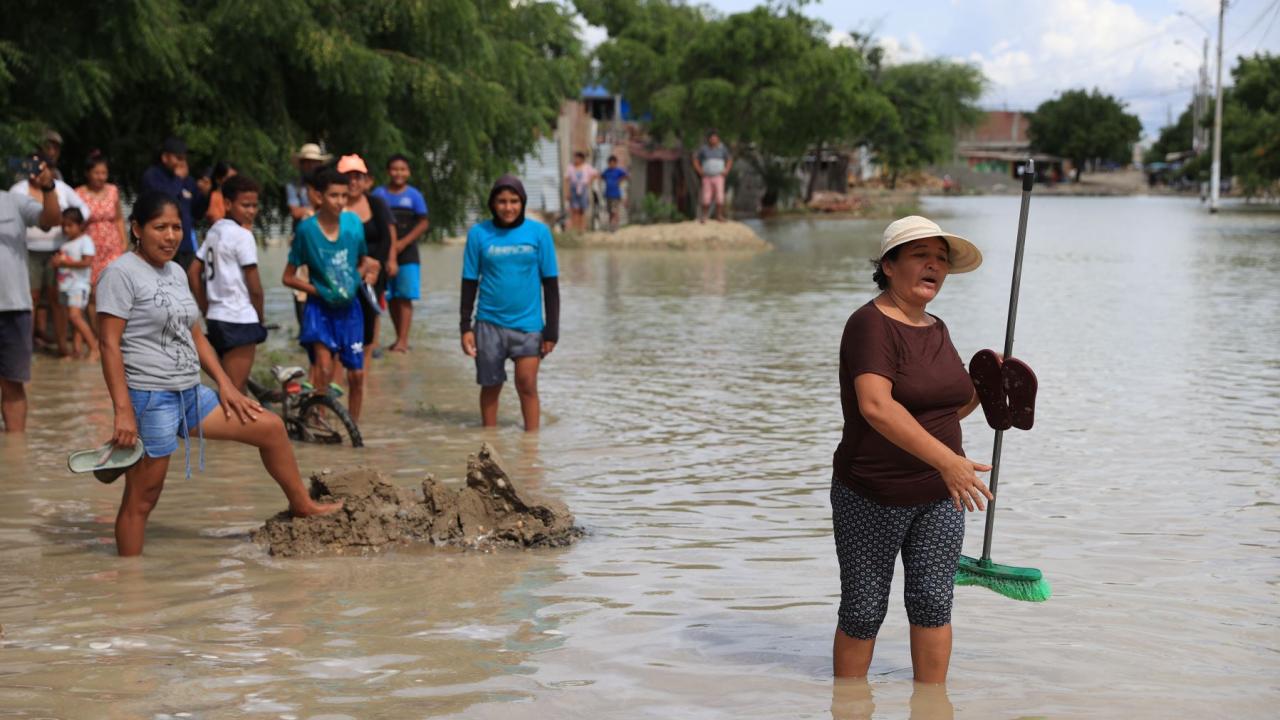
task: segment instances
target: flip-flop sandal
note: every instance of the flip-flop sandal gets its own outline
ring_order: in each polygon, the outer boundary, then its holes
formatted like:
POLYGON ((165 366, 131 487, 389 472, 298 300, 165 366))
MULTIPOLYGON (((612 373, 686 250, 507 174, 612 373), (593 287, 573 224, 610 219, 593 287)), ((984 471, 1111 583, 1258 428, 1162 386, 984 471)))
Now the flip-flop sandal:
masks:
POLYGON ((977 352, 972 358, 969 364, 969 373, 972 380, 988 425, 997 430, 1008 430, 1012 424, 1009 407, 1006 403, 1003 377, 1000 358, 993 350, 985 349, 977 352))
POLYGON ((1008 406, 1012 426, 1022 430, 1031 430, 1034 420, 1034 407, 1038 384, 1035 374, 1027 364, 1016 358, 1005 359, 1001 369, 1004 390, 1008 400, 1008 406))
POLYGON ((112 483, 143 457, 144 448, 140 438, 133 447, 121 447, 109 442, 97 448, 73 452, 68 458, 68 467, 70 471, 76 473, 93 472, 96 479, 106 484, 112 483))

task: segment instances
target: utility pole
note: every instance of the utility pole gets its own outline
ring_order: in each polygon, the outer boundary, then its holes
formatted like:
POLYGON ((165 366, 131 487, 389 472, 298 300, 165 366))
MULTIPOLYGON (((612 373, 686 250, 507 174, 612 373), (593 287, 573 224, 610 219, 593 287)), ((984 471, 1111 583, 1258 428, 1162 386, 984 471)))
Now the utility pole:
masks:
POLYGON ((1219 207, 1221 168, 1222 116, 1223 89, 1222 85, 1223 41, 1224 19, 1227 0, 1220 0, 1220 5, 1218 29, 1217 62, 1216 72, 1217 80, 1214 123, 1213 150, 1211 176, 1210 201, 1210 213, 1216 213, 1219 207))
POLYGON ((1207 109, 1209 90, 1209 81, 1208 77, 1209 69, 1208 59, 1209 55, 1209 39, 1207 34, 1203 41, 1203 58, 1200 70, 1200 81, 1196 104, 1196 137, 1195 142, 1197 155, 1203 152, 1208 145, 1207 130, 1203 125, 1203 117, 1207 109))

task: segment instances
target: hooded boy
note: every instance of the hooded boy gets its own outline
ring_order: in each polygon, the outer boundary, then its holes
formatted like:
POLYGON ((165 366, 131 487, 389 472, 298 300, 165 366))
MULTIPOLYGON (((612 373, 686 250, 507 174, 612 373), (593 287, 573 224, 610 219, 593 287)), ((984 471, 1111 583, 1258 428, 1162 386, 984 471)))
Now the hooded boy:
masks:
POLYGON ((538 430, 540 413, 536 379, 540 360, 552 351, 558 339, 559 313, 558 272, 553 237, 546 225, 525 217, 527 197, 521 181, 513 175, 504 175, 493 185, 487 204, 494 218, 475 225, 469 230, 464 253, 460 315, 461 342, 464 353, 475 359, 483 425, 496 426, 499 394, 506 379, 505 360, 514 360, 516 384, 526 431, 538 430))

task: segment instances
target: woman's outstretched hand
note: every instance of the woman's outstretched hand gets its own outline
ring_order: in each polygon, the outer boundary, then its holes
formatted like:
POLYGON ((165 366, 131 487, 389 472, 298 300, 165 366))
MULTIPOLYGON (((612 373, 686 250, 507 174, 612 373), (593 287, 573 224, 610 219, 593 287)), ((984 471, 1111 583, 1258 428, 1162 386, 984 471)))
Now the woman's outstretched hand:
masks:
POLYGON ((993 499, 992 493, 977 475, 977 472, 986 472, 991 470, 991 466, 973 461, 961 455, 955 455, 947 465, 940 469, 941 475, 955 506, 959 510, 985 510, 985 501, 993 499))
POLYGON ((219 386, 219 402, 227 420, 231 419, 234 414, 242 424, 256 421, 257 416, 263 412, 262 406, 255 400, 248 398, 232 385, 227 383, 219 386))

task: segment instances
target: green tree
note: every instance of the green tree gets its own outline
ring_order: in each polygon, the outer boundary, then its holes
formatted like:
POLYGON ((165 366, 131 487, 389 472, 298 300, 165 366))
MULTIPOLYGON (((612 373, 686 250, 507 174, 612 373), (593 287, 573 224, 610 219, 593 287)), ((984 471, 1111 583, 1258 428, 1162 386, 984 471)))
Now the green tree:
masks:
POLYGON ((1029 118, 1028 134, 1035 149, 1070 159, 1075 167, 1075 179, 1079 180, 1084 163, 1089 160, 1128 161, 1131 155, 1132 146, 1141 136, 1141 123, 1137 117, 1125 111, 1123 102, 1096 89, 1091 92, 1082 89, 1066 91, 1057 98, 1043 102, 1029 118))
POLYGON ((852 48, 831 47, 826 41, 828 26, 799 14, 794 3, 766 6, 722 17, 706 9, 670 0, 577 0, 587 21, 605 27, 611 37, 597 49, 601 80, 628 97, 636 110, 651 117, 650 131, 659 139, 674 138, 688 151, 697 145, 705 129, 714 127, 733 148, 737 157, 757 172, 766 186, 760 203, 767 209, 798 189, 797 170, 805 155, 823 148, 859 141, 888 108, 871 85, 862 55, 852 48))
POLYGON ((1157 139, 1144 154, 1143 163, 1164 162, 1169 154, 1188 151, 1192 149, 1192 137, 1194 126, 1194 104, 1192 103, 1181 113, 1174 124, 1162 128, 1157 139))
POLYGON ((892 106, 892 112, 884 117, 869 137, 877 159, 889 171, 889 187, 895 187, 899 175, 950 158, 956 132, 975 123, 982 114, 976 103, 983 91, 984 79, 977 67, 940 60, 932 60, 885 67, 878 75, 876 85, 892 106))
POLYGON ((532 149, 538 131, 551 128, 563 98, 574 95, 585 70, 572 16, 560 3, 499 0, 390 0, 373 3, 338 3, 327 0, 121 0, 112 3, 53 5, 26 0, 10 0, 0 34, 0 150, 12 154, 31 147, 45 126, 57 127, 67 140, 65 169, 78 170, 77 159, 96 146, 113 157, 113 172, 127 187, 151 161, 156 145, 169 133, 184 134, 198 164, 224 158, 276 189, 291 178, 290 153, 306 140, 320 140, 339 153, 360 152, 377 173, 385 156, 398 151, 417 158, 414 177, 430 201, 434 228, 455 228, 486 191, 489 183, 532 149))
POLYGON ((1262 53, 1240 60, 1232 71, 1233 85, 1224 97, 1223 144, 1224 177, 1235 176, 1246 195, 1276 194, 1280 180, 1280 56, 1262 53))

